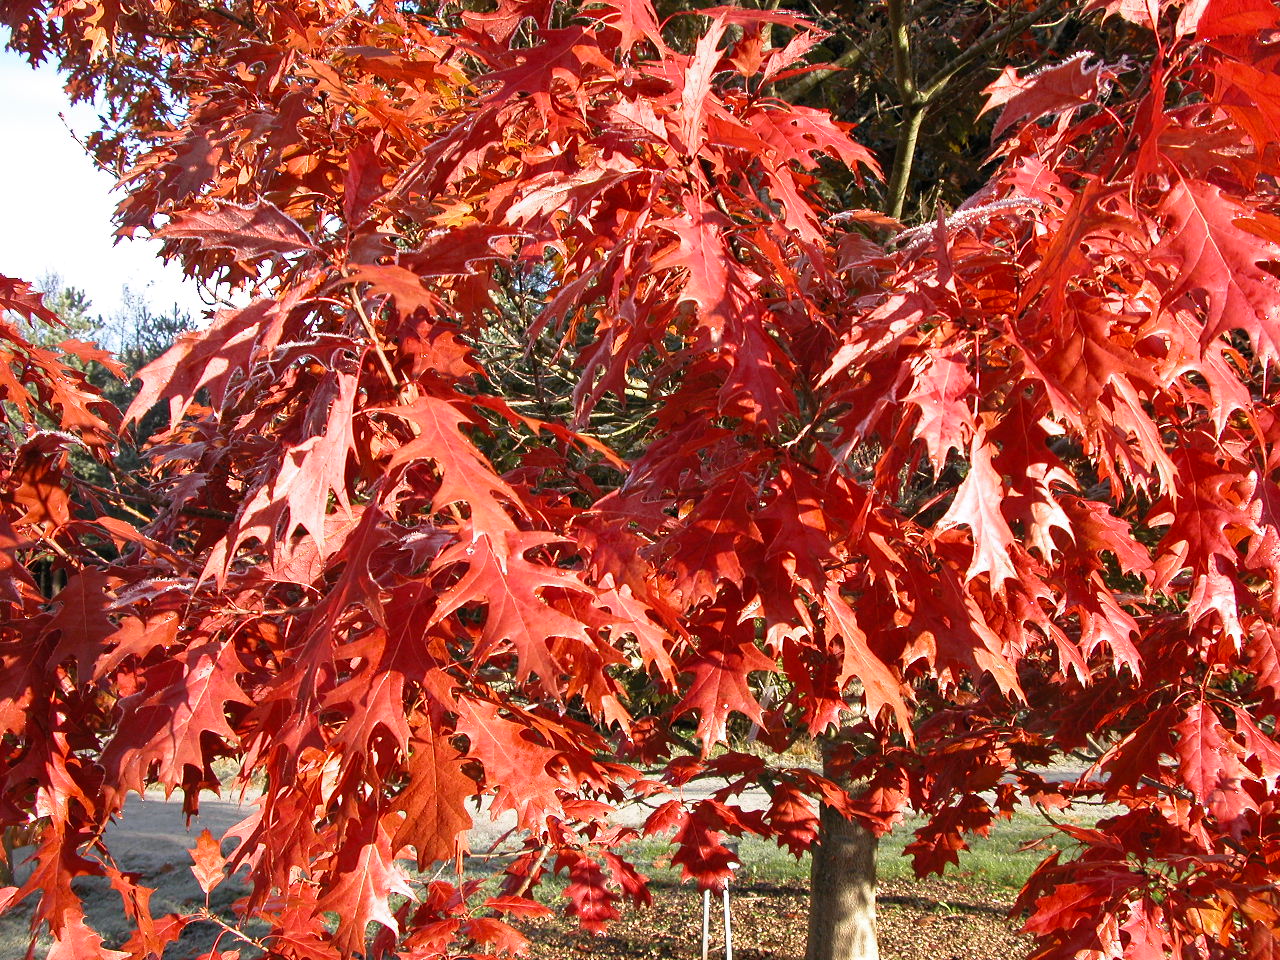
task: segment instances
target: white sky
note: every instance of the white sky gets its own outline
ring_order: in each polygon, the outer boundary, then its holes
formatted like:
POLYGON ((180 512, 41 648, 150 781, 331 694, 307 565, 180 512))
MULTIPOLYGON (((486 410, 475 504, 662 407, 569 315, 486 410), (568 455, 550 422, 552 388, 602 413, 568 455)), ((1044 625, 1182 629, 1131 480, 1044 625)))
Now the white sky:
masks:
POLYGON ((91 106, 68 104, 56 71, 46 66, 35 72, 14 52, 0 52, 0 274, 37 283, 48 273, 57 273, 65 285, 83 288, 92 301, 92 312, 111 317, 119 308, 122 288, 127 285, 156 312, 166 311, 175 303, 198 319, 204 309, 196 285, 184 279, 178 267, 165 267, 156 255, 156 242, 123 239, 113 245, 114 177, 94 166, 67 127, 83 134, 92 131, 97 116, 91 106))

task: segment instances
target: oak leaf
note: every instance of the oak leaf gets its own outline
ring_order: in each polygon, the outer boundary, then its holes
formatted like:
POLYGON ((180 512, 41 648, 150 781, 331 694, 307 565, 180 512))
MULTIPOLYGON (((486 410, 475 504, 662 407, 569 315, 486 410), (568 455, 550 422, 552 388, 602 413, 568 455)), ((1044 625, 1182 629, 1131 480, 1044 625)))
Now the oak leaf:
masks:
POLYGON ((1168 263, 1176 270, 1165 291, 1166 303, 1195 290, 1205 295, 1207 318, 1201 340, 1204 345, 1236 326, 1250 335, 1259 351, 1271 359, 1280 356, 1280 306, 1275 297, 1276 277, 1262 265, 1280 261, 1280 244, 1243 228, 1246 210, 1213 183, 1181 179, 1161 198, 1160 211, 1168 220, 1168 229, 1151 254, 1154 261, 1168 263))
POLYGON ((414 731, 406 768, 408 780, 392 805, 392 812, 404 815, 391 838, 392 848, 398 850, 409 844, 414 845, 419 870, 425 870, 433 862, 449 858, 465 847, 465 833, 473 823, 465 805, 465 798, 478 789, 477 784, 463 773, 463 757, 427 718, 414 731))
POLYGON ((209 830, 205 829, 198 835, 196 846, 189 851, 193 861, 191 869, 203 892, 207 895, 225 879, 225 859, 222 854, 220 844, 209 830))
POLYGON ((966 581, 985 573, 990 577, 992 589, 999 589, 1004 582, 1019 579, 1009 551, 1016 541, 1013 534, 999 507, 1005 495, 1002 477, 992 464, 992 446, 988 443, 986 430, 980 426, 973 435, 969 449, 970 459, 969 472, 960 486, 948 510, 935 526, 936 530, 943 531, 964 525, 970 529, 973 545, 973 556, 966 575, 966 581))
POLYGON ((1016 122, 1027 120, 1035 121, 1049 113, 1058 113, 1091 103, 1105 93, 1116 74, 1116 69, 1100 62, 1089 66, 1090 55, 1082 52, 1054 66, 1043 67, 1021 78, 1014 67, 1005 67, 1000 77, 982 91, 989 97, 980 114, 1004 106, 991 135, 997 139, 1016 122))
POLYGON ((699 651, 693 660, 682 667, 692 675, 684 696, 673 710, 673 716, 679 716, 690 710, 697 710, 699 714, 697 733, 705 755, 713 745, 726 739, 727 719, 730 712, 738 712, 758 723, 763 720, 759 704, 748 687, 749 673, 758 671, 777 672, 777 665, 750 641, 730 641, 722 647, 708 647, 699 651))
POLYGON ((379 821, 372 819, 365 824, 353 827, 340 847, 331 857, 329 882, 316 905, 317 909, 333 911, 338 915, 338 928, 333 941, 345 958, 364 953, 367 923, 373 921, 394 932, 400 928, 389 906, 389 898, 396 894, 413 899, 415 895, 402 868, 396 863, 389 837, 379 821))
POLYGON ((198 240, 204 247, 231 249, 236 260, 253 260, 268 256, 318 250, 305 230, 295 221, 266 200, 252 205, 242 205, 223 201, 204 208, 195 208, 173 214, 167 224, 156 231, 155 236, 165 239, 198 240))

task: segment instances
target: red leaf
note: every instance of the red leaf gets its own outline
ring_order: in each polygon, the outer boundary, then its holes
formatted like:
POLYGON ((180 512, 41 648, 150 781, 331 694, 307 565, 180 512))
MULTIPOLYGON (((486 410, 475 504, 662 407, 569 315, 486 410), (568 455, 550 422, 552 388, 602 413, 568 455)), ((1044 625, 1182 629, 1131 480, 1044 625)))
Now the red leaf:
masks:
POLYGON ((681 828, 687 820, 687 813, 682 802, 673 798, 664 802, 647 817, 642 833, 646 836, 652 836, 670 831, 675 831, 681 828))
POLYGON ((387 466, 388 470, 423 460, 433 461, 439 473, 440 485, 433 498, 433 508, 443 510, 451 504, 464 503, 470 508, 470 526, 474 538, 484 534, 500 544, 506 531, 514 530, 515 525, 502 505, 504 501, 519 509, 520 499, 516 492, 495 473, 492 467, 459 428, 469 419, 452 404, 431 396, 422 396, 407 406, 383 408, 375 411, 407 420, 414 425, 416 437, 397 449, 387 466))
POLYGON ((170 913, 156 920, 151 936, 144 936, 142 930, 136 930, 130 938, 123 946, 126 954, 133 960, 138 957, 161 956, 168 945, 177 941, 186 927, 197 919, 195 915, 170 913))
POLYGON ((982 91, 989 97, 979 115, 1000 106, 1004 106, 992 134, 996 140, 1016 122, 1024 120, 1035 121, 1049 113, 1058 113, 1090 103, 1099 98, 1116 75, 1115 69, 1101 63, 1091 66, 1086 65, 1092 55, 1083 51, 1057 65, 1038 69, 1027 76, 1019 77, 1014 67, 1005 67, 1000 77, 982 91))
POLYGON ((1263 732, 1251 716, 1241 707, 1233 705, 1237 728, 1244 741, 1244 756, 1253 760, 1257 765, 1264 779, 1272 784, 1280 778, 1280 743, 1263 732))
POLYGON ((236 260, 255 260, 266 256, 318 250, 301 226, 269 202, 260 201, 252 206, 223 202, 174 214, 168 224, 154 232, 160 239, 197 240, 206 248, 231 249, 236 260))
POLYGON ((779 843, 785 846, 799 859, 818 837, 819 821, 811 801, 794 785, 784 781, 777 784, 774 788, 766 819, 778 838, 779 843))
POLYGON ((555 567, 532 563, 522 555, 537 546, 556 542, 559 538, 537 533, 519 533, 512 531, 495 542, 486 537, 469 544, 460 543, 442 552, 433 567, 440 570, 465 561, 466 569, 458 581, 442 593, 430 622, 436 624, 462 607, 483 602, 486 606, 480 642, 472 655, 479 661, 489 657, 504 640, 510 642, 517 652, 517 678, 523 680, 534 672, 547 693, 554 693, 558 677, 564 672, 553 652, 553 637, 584 643, 590 638, 585 624, 553 607, 544 592, 558 591, 590 598, 592 592, 572 574, 555 567))
POLYGON ((795 162, 805 169, 812 169, 818 166, 816 157, 826 155, 838 160, 860 175, 860 168, 864 168, 877 178, 881 177, 881 170, 874 154, 847 134, 848 126, 834 121, 829 114, 819 110, 802 106, 792 106, 785 110, 764 109, 753 115, 751 119, 752 129, 778 153, 778 161, 784 163, 788 161, 795 162))
POLYGON ((344 181, 342 195, 343 214, 350 230, 365 218, 372 202, 383 194, 382 182, 384 173, 373 141, 362 140, 348 152, 347 172, 344 181))
POLYGON ((842 596, 834 583, 828 583, 822 599, 823 609, 828 618, 828 630, 842 639, 842 663, 837 684, 842 691, 850 679, 857 678, 862 683, 868 716, 874 719, 886 705, 891 708, 903 733, 910 739, 911 734, 910 715, 902 695, 902 684, 869 647, 866 635, 858 625, 853 608, 842 596))
MULTIPOLYGON (((251 536, 267 543, 274 539, 285 510, 289 513, 286 540, 291 540, 293 531, 300 525, 310 534, 321 557, 329 551, 326 534, 332 506, 336 506, 346 518, 352 516, 346 481, 348 461, 355 443, 353 421, 359 381, 354 371, 334 371, 323 378, 312 394, 312 408, 319 417, 324 417, 323 427, 284 451, 276 472, 241 509, 241 519, 228 537, 226 562, 231 562, 237 546, 251 536)), ((210 564, 218 556, 216 552, 210 557, 210 564)))
POLYGON ((711 648, 699 653, 695 660, 683 667, 693 675, 684 696, 672 711, 675 718, 695 708, 699 713, 697 734, 706 756, 714 744, 726 740, 727 719, 730 712, 738 711, 759 724, 763 719, 759 705, 749 690, 747 679, 751 672, 760 671, 777 672, 777 665, 750 642, 729 643, 722 649, 711 648))
POLYGON ((743 471, 727 477, 704 494, 684 518, 684 530, 665 545, 668 554, 664 565, 672 577, 674 589, 688 605, 713 600, 723 582, 740 585, 745 577, 743 559, 761 538, 750 509, 758 495, 743 471))
POLYGON ((1135 960, 1166 960, 1166 946, 1171 946, 1169 936, 1161 922, 1162 917, 1159 905, 1140 900, 1129 904, 1129 918, 1119 927, 1128 938, 1125 954, 1135 960))
POLYGON ((618 29, 621 33, 620 48, 625 52, 642 40, 651 40, 659 50, 665 47, 655 11, 651 3, 640 0, 603 0, 603 5, 614 12, 603 15, 603 20, 618 29))
POLYGON ((1236 792, 1242 770, 1237 759, 1238 747, 1229 737, 1211 706, 1198 699, 1186 712, 1185 718, 1173 728, 1179 739, 1175 745, 1181 779, 1201 803, 1208 804, 1221 792, 1236 792))
POLYGON ((467 755, 480 761, 484 767, 486 787, 496 790, 492 806, 495 811, 514 810, 522 827, 533 830, 543 824, 548 814, 562 814, 562 806, 557 792, 564 785, 548 772, 548 765, 557 758, 558 752, 540 743, 531 727, 500 717, 496 704, 462 697, 458 702, 458 732, 468 737, 467 755))
POLYGON ((973 543, 973 558, 966 575, 966 581, 984 573, 989 576, 992 590, 998 590, 1005 581, 1019 579, 1010 554, 1015 538, 999 507, 1006 494, 1001 476, 992 464, 992 447, 983 428, 979 426, 970 445, 970 464, 968 473, 946 513, 937 523, 935 529, 942 531, 963 525, 970 527, 973 543))
POLYGON ((103 945, 103 938, 80 918, 74 918, 60 930, 53 934, 53 941, 45 956, 47 960, 131 960, 130 954, 107 948, 103 945))
POLYGON ((652 899, 648 886, 648 878, 640 873, 629 863, 613 853, 605 851, 602 855, 614 883, 618 885, 624 896, 639 906, 652 906, 652 899))
POLYGON ((1256 682, 1259 686, 1270 690, 1273 698, 1280 701, 1280 631, 1270 624, 1260 621, 1254 627, 1248 640, 1249 670, 1255 674, 1256 682))
POLYGON ((702 145, 705 127, 702 117, 706 102, 711 94, 712 77, 722 58, 718 46, 726 27, 722 18, 716 17, 696 44, 694 53, 686 70, 681 97, 681 134, 687 155, 696 157, 702 145))
POLYGON ((551 916, 555 913, 548 907, 538 902, 525 897, 503 896, 497 896, 486 899, 484 906, 489 909, 524 918, 538 918, 551 916))
POLYGON ((959 864, 959 852, 967 849, 963 829, 965 825, 962 812, 954 808, 949 808, 938 814, 934 814, 926 824, 916 830, 914 839, 904 847, 904 855, 909 854, 913 857, 913 868, 918 877, 932 872, 941 874, 947 866, 959 864))
POLYGON ((201 388, 207 389, 215 405, 219 405, 225 397, 227 386, 234 376, 245 369, 258 351, 273 348, 278 341, 280 326, 288 309, 295 305, 290 298, 282 302, 259 300, 242 309, 218 311, 209 329, 182 335, 169 350, 135 374, 143 384, 127 409, 124 417, 125 423, 138 422, 163 397, 169 397, 171 422, 176 424, 201 388))
POLYGON ((1248 211, 1212 183, 1182 179, 1163 195, 1160 210, 1170 223, 1164 237, 1151 254, 1153 260, 1169 263, 1175 271, 1164 295, 1167 303, 1191 291, 1202 291, 1207 299, 1207 317, 1201 341, 1203 346, 1229 330, 1239 327, 1251 336, 1259 352, 1272 360, 1280 355, 1280 335, 1275 304, 1276 277, 1260 265, 1280 260, 1280 244, 1241 228, 1248 211))
POLYGON ((729 301, 729 263, 723 234, 729 223, 723 215, 701 199, 680 218, 659 221, 655 225, 676 235, 678 242, 658 255, 652 265, 653 270, 680 268, 686 271, 680 301, 690 301, 698 307, 701 322, 710 332, 712 342, 717 344, 723 339, 726 321, 733 311, 729 301))
POLYGON ((205 828, 198 837, 196 846, 189 851, 193 860, 192 871, 203 892, 207 895, 225 878, 225 859, 221 852, 221 845, 209 830, 205 828))
POLYGON ((316 905, 317 910, 335 912, 338 916, 338 929, 333 941, 345 957, 365 953, 365 937, 367 924, 373 920, 394 933, 400 929, 387 901, 394 893, 413 899, 414 894, 403 871, 395 861, 388 835, 376 819, 350 829, 342 846, 332 855, 327 882, 316 905))
POLYGON ((608 889, 605 874, 597 862, 586 856, 575 855, 569 858, 569 882, 563 895, 571 901, 566 913, 578 917, 581 927, 586 931, 599 934, 604 933, 609 922, 618 918, 620 914, 614 905, 619 897, 608 889))
POLYGON ((673 839, 677 849, 672 858, 672 862, 681 866, 684 879, 695 879, 701 889, 719 890, 732 878, 733 870, 738 864, 737 856, 722 843, 723 834, 714 828, 722 825, 713 808, 704 801, 699 801, 693 807, 673 839))
POLYGON ((120 895, 124 913, 135 926, 142 943, 157 956, 163 954, 166 943, 171 939, 172 930, 162 924, 158 929, 150 911, 150 899, 155 890, 139 883, 137 874, 125 874, 113 865, 107 864, 104 869, 113 889, 120 895))
POLYGON ((476 263, 506 259, 494 246, 495 241, 514 238, 515 234, 509 229, 499 229, 485 223, 474 223, 455 229, 437 231, 415 253, 402 255, 399 262, 421 277, 449 277, 476 274, 481 268, 476 263))
POLYGON ((905 398, 907 402, 919 408, 920 414, 914 428, 914 436, 924 442, 937 473, 941 471, 951 451, 963 451, 975 428, 970 410, 975 385, 968 371, 968 364, 958 352, 930 352, 925 358, 905 398))
POLYGON ((416 848, 418 868, 425 871, 430 863, 452 857, 465 845, 465 833, 473 823, 465 805, 465 798, 479 790, 475 782, 462 773, 463 758, 433 726, 428 718, 415 729, 406 766, 409 781, 395 799, 392 810, 404 815, 392 838, 392 848, 397 851, 409 843, 416 848))
POLYGON ((55 598, 58 608, 57 612, 48 622, 43 633, 47 637, 57 633, 58 639, 49 660, 50 665, 57 665, 69 658, 76 663, 76 675, 80 683, 86 683, 93 675, 93 665, 105 650, 106 642, 117 630, 107 613, 109 581, 105 573, 89 567, 71 578, 55 598))
POLYGON ((1056 887, 1053 893, 1036 900, 1034 910, 1022 928, 1024 932, 1046 933, 1061 929, 1069 929, 1077 923, 1096 919, 1099 915, 1101 906, 1108 898, 1108 892, 1090 884, 1068 883, 1056 887))
POLYGON ((103 752, 102 761, 122 790, 136 790, 140 795, 152 764, 158 764, 157 779, 170 789, 183 782, 186 766, 202 772, 207 762, 203 740, 208 736, 218 737, 231 744, 238 740, 226 717, 227 704, 249 705, 253 702, 237 682, 237 673, 243 668, 233 644, 213 641, 191 647, 180 657, 162 661, 144 671, 144 690, 122 700, 123 716, 119 732, 103 752))
POLYGON ((522 933, 503 921, 493 918, 476 917, 464 921, 461 927, 462 933, 479 943, 486 945, 503 954, 523 956, 528 952, 529 941, 522 933))

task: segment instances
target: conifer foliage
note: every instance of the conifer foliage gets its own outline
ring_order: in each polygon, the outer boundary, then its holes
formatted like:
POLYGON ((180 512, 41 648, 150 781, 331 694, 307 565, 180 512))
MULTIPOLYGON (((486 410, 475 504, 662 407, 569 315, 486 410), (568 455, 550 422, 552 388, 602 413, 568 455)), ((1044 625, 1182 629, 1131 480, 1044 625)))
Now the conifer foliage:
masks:
MULTIPOLYGON (((609 808, 642 797, 654 807, 643 833, 670 836, 687 877, 713 887, 729 872, 725 835, 760 834, 798 851, 815 836, 817 801, 882 830, 908 804, 929 816, 911 848, 920 871, 943 869, 965 841, 1019 804, 1103 798, 1124 810, 1088 829, 1062 825, 1077 846, 1044 862, 1021 897, 1042 957, 1274 957, 1280 950, 1280 631, 1280 432, 1274 376, 1280 343, 1278 9, 1266 0, 1096 0, 1079 11, 1142 32, 1143 55, 1106 63, 1081 50, 1033 72, 1010 66, 986 91, 996 119, 991 180, 960 208, 910 230, 874 211, 830 209, 822 181, 839 165, 858 178, 882 175, 853 130, 773 96, 820 37, 795 14, 726 7, 700 10, 696 40, 677 43, 646 0, 502 0, 490 11, 321 0, 234 4, 3 1, 15 47, 63 63, 76 87, 116 98, 116 124, 95 142, 103 157, 128 164, 121 227, 156 234, 193 275, 246 292, 148 368, 126 422, 167 403, 171 424, 153 443, 152 481, 166 506, 152 522, 122 523, 65 467, 72 444, 107 460, 121 425, 68 362, 1 324, 0 390, 9 418, 0 477, 0 821, 40 825, 32 871, 0 903, 34 898, 55 959, 159 957, 200 912, 152 916, 149 890, 114 862, 102 832, 130 796, 156 784, 196 810, 221 757, 234 760, 253 812, 224 839, 200 837, 192 864, 205 891, 240 871, 248 890, 217 949, 301 958, 489 956, 522 949, 510 918, 536 913, 539 880, 565 875, 565 909, 591 931, 647 897, 645 880, 617 851, 636 832, 609 823, 609 808), (486 333, 514 309, 531 339, 553 335, 577 381, 557 418, 485 363, 486 333), (462 857, 478 794, 528 837, 496 896, 434 864, 462 857), (754 755, 709 752, 742 717, 779 753, 797 736, 840 729, 831 778, 754 755), (109 948, 86 923, 73 879, 108 877, 138 932, 109 948), (1026 768, 1071 751, 1094 762, 1080 783, 1052 784, 1026 768), (625 461, 593 429, 606 406, 644 437, 625 461), (712 799, 686 803, 680 786, 712 775, 729 781, 712 799), (762 813, 734 801, 757 782, 773 797, 762 813)), ((51 319, 26 286, 0 280, 0 307, 12 315, 51 319)))

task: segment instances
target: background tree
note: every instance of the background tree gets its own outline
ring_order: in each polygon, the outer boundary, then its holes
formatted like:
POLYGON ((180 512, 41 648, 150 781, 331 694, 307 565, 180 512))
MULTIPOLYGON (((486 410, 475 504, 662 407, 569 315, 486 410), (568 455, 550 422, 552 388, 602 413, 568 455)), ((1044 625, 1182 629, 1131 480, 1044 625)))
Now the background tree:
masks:
MULTIPOLYGON (((164 313, 155 312, 140 296, 125 288, 120 311, 108 318, 96 312, 84 290, 64 284, 60 276, 50 275, 40 281, 45 306, 57 317, 54 321, 14 313, 10 319, 24 338, 37 347, 58 351, 68 350, 69 363, 84 374, 86 381, 123 413, 137 394, 136 373, 166 352, 182 334, 195 330, 191 316, 176 306, 164 313), (84 361, 77 358, 80 347, 92 343, 108 353, 89 350, 84 361)), ((119 437, 109 462, 100 461, 89 450, 71 449, 69 465, 82 482, 93 483, 116 514, 144 519, 154 513, 154 495, 138 477, 142 465, 141 444, 164 424, 164 411, 157 407, 144 414, 131 434, 119 437)), ((10 429, 21 431, 22 415, 9 403, 10 429)))
MULTIPOLYGON (((157 955, 198 913, 151 919, 147 892, 111 862, 100 832, 128 793, 157 782, 195 806, 224 755, 267 784, 230 863, 249 872, 244 920, 230 933, 281 957, 445 955, 457 941, 514 949, 520 938, 497 915, 538 909, 525 898, 548 870, 568 872, 568 909, 595 930, 645 887, 615 848, 630 835, 604 821, 606 806, 640 792, 662 800, 645 831, 674 833, 675 861, 705 886, 728 875, 726 834, 754 832, 802 849, 820 829, 807 797, 880 828, 908 802, 929 817, 912 847, 920 870, 936 869, 1018 800, 1062 798, 1025 765, 1102 741, 1107 780, 1079 786, 1127 811, 1075 836, 1077 856, 1045 863, 1024 896, 1044 955, 1266 955, 1275 948, 1276 781, 1271 403, 1276 250, 1272 140, 1272 4, 1210 2, 1087 5, 1125 20, 1149 54, 1118 63, 1072 55, 1042 71, 1006 71, 987 88, 999 145, 992 176, 952 214, 907 230, 875 212, 823 206, 828 161, 870 178, 876 158, 823 113, 769 95, 820 38, 792 13, 721 9, 669 33, 644 3, 571 8, 535 2, 429 15, 340 4, 59 10, 3 6, 21 47, 56 51, 77 78, 116 93, 163 66, 173 81, 147 103, 125 101, 103 151, 135 159, 121 222, 156 232, 193 273, 245 287, 259 298, 186 339, 145 372, 132 416, 167 398, 173 427, 157 451, 169 507, 142 532, 102 524, 125 548, 115 562, 67 550, 67 587, 7 623, 4 798, 16 819, 51 810, 33 875, 10 899, 36 894, 60 955, 105 955, 83 922, 70 877, 107 874, 140 926, 125 955, 157 955), (467 882, 414 884, 401 863, 449 860, 470 820, 462 800, 479 792, 518 817, 528 848, 507 871, 504 896, 482 899, 467 882), (527 337, 552 336, 577 367, 571 415, 507 403, 502 385, 526 373, 493 346, 517 291, 541 302, 527 337), (707 759, 735 711, 756 722, 773 748, 842 723, 852 700, 863 715, 828 750, 828 776, 735 752, 707 759), (587 429, 593 411, 642 387, 647 435, 625 462, 587 429), (664 717, 633 719, 623 675, 643 673, 672 697, 664 717), (695 715, 702 758, 672 749, 671 723, 695 715), (712 799, 684 804, 678 787, 704 775, 730 778, 712 799), (762 706, 753 676, 783 675, 785 699, 762 706), (772 792, 763 814, 734 802, 754 782, 772 792), (495 415, 510 435, 489 445, 495 415), (122 67, 96 55, 116 43, 122 67)), ((902 7, 887 3, 895 54, 910 54, 902 7)), ((220 852, 195 851, 207 887, 224 876, 220 852)), ((890 173, 890 213, 908 180, 890 173)))
MULTIPOLYGON (((136 374, 164 354, 182 337, 195 331, 195 322, 189 313, 175 305, 163 312, 155 310, 140 296, 125 289, 120 312, 109 318, 100 319, 94 338, 109 348, 126 373, 124 378, 104 378, 98 385, 104 396, 123 412, 130 406, 137 392, 136 374)), ((165 422, 165 409, 156 407, 142 413, 129 436, 122 437, 115 452, 115 483, 131 496, 145 498, 151 494, 136 479, 146 463, 141 450, 146 440, 160 430, 165 422)), ((135 509, 142 504, 134 500, 135 509)))

